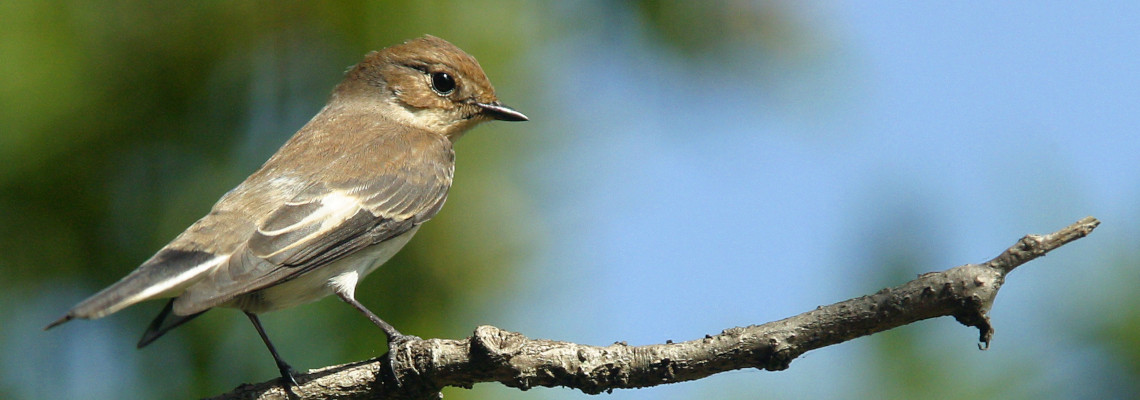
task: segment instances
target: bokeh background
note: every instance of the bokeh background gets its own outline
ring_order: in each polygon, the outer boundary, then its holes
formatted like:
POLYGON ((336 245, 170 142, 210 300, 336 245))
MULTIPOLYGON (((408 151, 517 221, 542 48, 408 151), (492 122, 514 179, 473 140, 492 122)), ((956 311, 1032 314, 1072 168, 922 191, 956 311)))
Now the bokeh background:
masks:
MULTIPOLYGON (((998 333, 989 352, 976 350, 977 333, 945 317, 808 353, 782 372, 736 371, 693 382, 602 395, 613 399, 950 398, 1137 398, 1140 394, 1140 301, 1137 246, 1140 220, 1140 2, 879 2, 462 1, 320 2, 42 1, 0 1, 0 376, 0 399, 192 398, 220 394, 244 382, 271 380, 278 373, 246 318, 228 309, 208 313, 140 351, 133 345, 162 303, 145 303, 97 321, 76 321, 44 333, 41 328, 76 302, 123 276, 204 213, 218 197, 250 173, 319 109, 344 70, 367 52, 430 32, 477 55, 503 100, 531 116, 532 122, 485 124, 459 142, 456 183, 446 207, 395 260, 363 282, 358 297, 404 332, 426 337, 462 338, 484 323, 540 337, 603 345, 622 340, 634 345, 693 339, 731 327, 766 322, 904 282, 923 272, 987 260, 1027 233, 1048 233, 1089 214, 1104 221, 1094 234, 1013 272, 992 313, 998 333)), ((263 317, 269 333, 294 367, 313 368, 383 355, 383 335, 349 306, 328 300, 263 317)), ((472 390, 447 389, 447 399, 571 399, 585 396, 563 388, 520 391, 483 383, 472 390)))

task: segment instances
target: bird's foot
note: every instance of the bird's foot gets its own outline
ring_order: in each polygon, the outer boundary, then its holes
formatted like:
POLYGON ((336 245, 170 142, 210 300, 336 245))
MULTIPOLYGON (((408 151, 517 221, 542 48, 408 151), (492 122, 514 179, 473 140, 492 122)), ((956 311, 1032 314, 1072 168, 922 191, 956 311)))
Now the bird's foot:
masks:
POLYGON ((300 386, 295 378, 296 372, 291 366, 286 363, 282 361, 278 361, 277 365, 281 374, 282 379, 286 385, 291 385, 294 387, 300 386))
MULTIPOLYGON (((400 358, 398 356, 402 349, 407 349, 407 345, 412 342, 422 340, 421 338, 413 335, 405 335, 398 332, 388 335, 388 350, 389 371, 398 386, 402 386, 402 383, 397 372, 398 361, 400 358)), ((413 357, 409 354, 405 359, 411 362, 413 357)), ((414 368, 414 364, 410 366, 414 368)))

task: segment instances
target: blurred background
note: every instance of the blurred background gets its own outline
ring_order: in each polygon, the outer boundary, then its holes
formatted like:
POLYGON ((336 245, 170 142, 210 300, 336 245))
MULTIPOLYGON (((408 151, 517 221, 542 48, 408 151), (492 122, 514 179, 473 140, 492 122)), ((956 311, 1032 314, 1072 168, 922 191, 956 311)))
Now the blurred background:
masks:
MULTIPOLYGON (((144 303, 97 321, 76 321, 47 332, 40 330, 73 304, 125 275, 208 210, 215 200, 253 171, 321 107, 343 72, 368 52, 429 33, 447 39, 478 58, 504 101, 530 116, 532 122, 484 124, 458 142, 456 182, 446 207, 399 256, 360 285, 359 299, 404 332, 428 338, 462 338, 484 323, 537 337, 599 345, 690 340, 731 327, 768 322, 908 281, 920 273, 989 259, 1027 233, 1049 233, 1090 214, 1104 221, 1094 234, 1014 271, 992 311, 997 333, 989 351, 976 350, 977 332, 944 317, 811 352, 782 372, 736 371, 693 382, 602 395, 612 399, 953 398, 1059 399, 1140 397, 1140 301, 1137 244, 1140 222, 1140 3, 955 3, 586 1, 582 2, 464 1, 321 2, 37 1, 0 1, 0 369, 0 399, 196 398, 277 377, 275 366, 245 317, 226 308, 206 314, 140 351, 133 346, 162 302, 144 303)), ((349 306, 330 299, 262 317, 284 358, 302 370, 383 355, 384 335, 349 306)), ((585 395, 563 388, 520 391, 483 383, 470 390, 446 389, 446 399, 575 399, 585 395)))

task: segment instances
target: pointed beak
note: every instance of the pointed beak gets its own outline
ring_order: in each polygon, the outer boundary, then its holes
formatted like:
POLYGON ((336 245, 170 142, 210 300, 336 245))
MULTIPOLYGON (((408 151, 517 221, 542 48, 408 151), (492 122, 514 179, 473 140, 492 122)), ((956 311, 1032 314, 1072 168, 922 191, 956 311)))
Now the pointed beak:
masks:
POLYGON ((496 101, 489 103, 474 103, 483 109, 483 113, 495 119, 505 121, 529 121, 528 117, 512 108, 501 103, 501 102, 496 101))

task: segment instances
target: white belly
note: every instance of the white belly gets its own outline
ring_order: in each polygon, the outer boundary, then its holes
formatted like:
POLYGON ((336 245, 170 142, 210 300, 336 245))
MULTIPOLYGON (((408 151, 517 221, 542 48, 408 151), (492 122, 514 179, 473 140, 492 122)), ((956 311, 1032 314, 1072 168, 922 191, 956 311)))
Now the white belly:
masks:
POLYGON ((370 246, 333 263, 310 271, 299 277, 277 285, 243 296, 252 296, 256 298, 236 301, 232 305, 252 313, 261 313, 283 309, 315 301, 340 291, 346 293, 349 297, 353 297, 356 283, 392 257, 409 241, 420 227, 416 226, 404 234, 375 245, 370 246))

